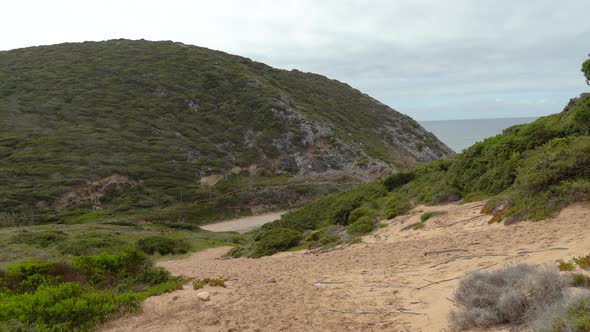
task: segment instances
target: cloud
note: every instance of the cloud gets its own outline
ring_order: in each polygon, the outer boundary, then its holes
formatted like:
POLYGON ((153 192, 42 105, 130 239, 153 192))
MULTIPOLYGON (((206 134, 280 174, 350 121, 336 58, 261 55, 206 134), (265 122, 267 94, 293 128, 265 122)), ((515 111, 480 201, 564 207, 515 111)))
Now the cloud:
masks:
POLYGON ((100 40, 123 37, 173 40, 221 50, 250 57, 277 67, 315 72, 344 81, 399 110, 419 119, 540 115, 559 111, 568 99, 587 89, 579 70, 581 63, 589 52, 590 21, 586 16, 590 9, 588 0, 555 1, 461 0, 436 1, 432 0, 363 1, 331 0, 172 1, 74 1, 70 0, 40 1, 20 0, 4 5, 4 18, 0 22, 1 31, 9 31, 0 42, 0 49, 69 41, 100 40), (542 100, 543 103, 520 103, 516 100, 542 100))

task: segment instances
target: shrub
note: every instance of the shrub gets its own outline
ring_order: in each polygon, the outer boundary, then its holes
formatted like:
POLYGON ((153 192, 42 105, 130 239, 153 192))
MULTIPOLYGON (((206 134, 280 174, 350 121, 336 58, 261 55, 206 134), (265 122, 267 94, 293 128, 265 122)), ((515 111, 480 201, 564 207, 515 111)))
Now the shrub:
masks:
POLYGON ((577 287, 590 287, 590 277, 587 276, 583 274, 573 274, 571 282, 572 286, 577 287))
POLYGON ((361 234, 365 234, 371 232, 375 227, 375 223, 371 218, 367 216, 364 216, 359 218, 353 223, 347 227, 347 232, 350 233, 361 234))
POLYGON ((190 244, 183 240, 176 240, 161 236, 153 236, 145 238, 138 241, 137 244, 138 249, 148 254, 152 255, 158 252, 160 255, 181 254, 187 253, 191 249, 190 244))
POLYGON ((572 297, 566 296, 560 301, 538 312, 535 321, 530 324, 531 329, 537 332, 585 332, 590 331, 590 296, 586 293, 572 297))
POLYGON ((388 191, 391 191, 400 187, 408 183, 412 180, 414 179, 415 174, 412 172, 400 172, 395 174, 394 174, 387 177, 383 180, 383 183, 385 187, 386 187, 388 191))
POLYGON ((575 270, 575 265, 571 262, 566 262, 562 260, 558 260, 558 269, 561 271, 571 271, 575 270))
POLYGON ((588 256, 574 257, 573 260, 579 267, 583 269, 588 269, 586 268, 590 267, 590 255, 586 255, 588 256))
POLYGON ((373 209, 367 206, 362 206, 358 208, 357 208, 352 211, 351 212, 348 218, 349 222, 349 223, 353 223, 359 219, 361 217, 371 217, 375 216, 377 212, 373 209))
POLYGON ((252 257, 258 257, 275 254, 274 253, 288 249, 296 245, 301 240, 302 234, 296 230, 285 228, 274 228, 263 232, 252 253, 252 257))
POLYGON ((476 272, 462 279, 454 296, 457 302, 463 307, 459 310, 451 311, 450 319, 453 326, 460 330, 476 327, 487 327, 504 323, 514 323, 519 324, 532 317, 535 311, 552 304, 561 299, 566 285, 563 278, 557 272, 530 265, 521 264, 487 272, 476 272))

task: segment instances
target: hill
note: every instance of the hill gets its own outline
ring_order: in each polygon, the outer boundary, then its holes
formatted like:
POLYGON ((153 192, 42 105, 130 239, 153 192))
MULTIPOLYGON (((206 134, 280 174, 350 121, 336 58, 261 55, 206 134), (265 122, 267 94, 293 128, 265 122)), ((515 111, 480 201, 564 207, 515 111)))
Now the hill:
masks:
POLYGON ((0 52, 0 211, 2 224, 22 224, 52 221, 71 221, 86 213, 84 221, 97 216, 92 210, 115 213, 174 206, 152 215, 154 219, 187 221, 199 223, 240 214, 251 214, 252 210, 287 207, 347 186, 452 155, 452 151, 413 120, 343 83, 315 74, 275 69, 249 59, 203 48, 171 42, 113 40, 102 42, 69 43, 0 52))

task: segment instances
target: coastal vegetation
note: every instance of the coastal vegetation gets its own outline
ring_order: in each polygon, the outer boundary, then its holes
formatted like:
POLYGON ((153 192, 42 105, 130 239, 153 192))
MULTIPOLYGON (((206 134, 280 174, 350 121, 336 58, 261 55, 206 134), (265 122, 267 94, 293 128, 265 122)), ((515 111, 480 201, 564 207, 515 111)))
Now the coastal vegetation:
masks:
MULTIPOLYGON (((356 208, 369 209, 380 218, 392 218, 406 212, 415 204, 432 205, 449 202, 467 202, 486 199, 487 203, 481 212, 491 214, 490 222, 501 222, 510 223, 525 219, 540 220, 550 216, 569 204, 590 197, 590 104, 590 95, 584 94, 579 97, 571 99, 562 112, 541 118, 529 124, 512 126, 500 134, 477 143, 462 152, 448 159, 435 161, 419 166, 412 170, 401 172, 371 183, 360 185, 307 204, 301 208, 285 215, 279 220, 262 227, 254 241, 239 251, 242 255, 249 255, 260 246, 268 248, 265 235, 269 232, 290 232, 289 241, 281 244, 274 243, 272 248, 286 248, 303 244, 294 240, 297 233, 303 240, 303 233, 335 225, 350 227, 355 221, 352 213, 356 208)), ((584 65, 584 70, 587 75, 588 60, 584 65)), ((269 254, 276 250, 263 251, 269 254)))

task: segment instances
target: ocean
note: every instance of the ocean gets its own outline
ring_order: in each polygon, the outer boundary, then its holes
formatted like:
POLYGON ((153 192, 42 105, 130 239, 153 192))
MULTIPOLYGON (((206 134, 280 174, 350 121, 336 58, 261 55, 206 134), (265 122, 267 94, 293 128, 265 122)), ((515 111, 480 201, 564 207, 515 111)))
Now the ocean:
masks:
POLYGON ((537 117, 527 117, 523 118, 507 118, 485 119, 450 120, 428 121, 420 121, 420 124, 426 129, 436 135, 439 139, 456 152, 460 152, 464 149, 486 138, 500 134, 502 130, 513 125, 529 123, 537 119, 537 117))

